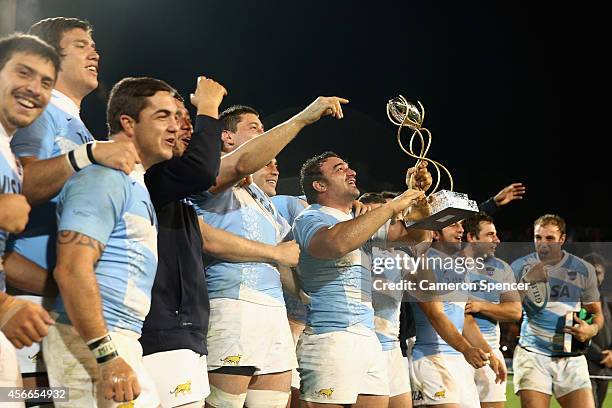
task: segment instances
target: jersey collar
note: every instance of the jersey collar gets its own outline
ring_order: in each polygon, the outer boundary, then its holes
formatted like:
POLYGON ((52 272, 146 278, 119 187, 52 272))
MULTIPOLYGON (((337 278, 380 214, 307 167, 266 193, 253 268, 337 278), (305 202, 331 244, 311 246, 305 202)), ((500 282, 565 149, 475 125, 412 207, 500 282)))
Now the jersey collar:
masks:
POLYGON ((80 118, 80 112, 79 108, 69 97, 57 90, 53 88, 51 98, 51 103, 60 109, 64 112, 72 116, 80 118))

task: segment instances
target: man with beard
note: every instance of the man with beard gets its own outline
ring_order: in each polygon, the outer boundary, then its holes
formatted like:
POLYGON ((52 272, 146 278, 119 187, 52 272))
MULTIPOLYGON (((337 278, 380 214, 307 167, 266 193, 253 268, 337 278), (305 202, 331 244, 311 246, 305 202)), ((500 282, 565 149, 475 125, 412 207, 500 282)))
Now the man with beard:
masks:
POLYGON ((214 182, 219 169, 222 125, 218 118, 218 108, 226 92, 223 86, 211 79, 203 76, 198 78, 196 90, 191 99, 197 110, 195 132, 183 101, 177 98, 179 129, 173 151, 173 159, 155 165, 146 173, 145 178, 156 212, 159 225, 158 242, 159 263, 152 291, 151 309, 144 322, 142 336, 139 340, 143 347, 143 363, 154 379, 163 407, 188 406, 201 407, 209 393, 206 357, 206 335, 208 327, 209 304, 205 278, 203 274, 202 249, 209 254, 231 261, 270 261, 297 264, 297 246, 290 244, 271 246, 242 238, 222 230, 213 228, 199 221, 194 209, 185 199, 190 195, 209 188, 214 182))
MULTIPOLYGON (((477 284, 484 281, 488 284, 510 284, 515 282, 512 270, 508 264, 495 256, 495 251, 500 241, 492 218, 483 211, 463 221, 463 225, 467 233, 466 238, 468 243, 460 255, 468 259, 474 259, 481 258, 485 262, 479 263, 469 271, 468 280, 477 284)), ((519 293, 515 290, 489 290, 469 293, 475 300, 471 300, 466 304, 465 313, 473 315, 483 336, 500 362, 505 365, 503 356, 500 350, 500 331, 498 321, 520 321, 522 311, 519 293)), ((498 383, 493 372, 484 367, 474 371, 474 380, 477 387, 482 408, 503 408, 506 400, 506 381, 498 383)))
MULTIPOLYGON (((35 122, 17 132, 11 141, 11 147, 24 169, 23 193, 33 208, 25 231, 12 239, 7 246, 5 267, 10 285, 27 293, 42 294, 45 298, 31 295, 22 297, 50 308, 57 290, 51 276, 55 263, 57 225, 56 216, 57 195, 70 176, 94 163, 121 170, 128 174, 132 171, 135 163, 139 163, 139 158, 132 144, 124 142, 96 142, 80 117, 80 109, 83 99, 97 88, 100 57, 92 37, 93 29, 89 22, 74 18, 56 17, 41 20, 30 27, 28 33, 37 36, 52 46, 60 56, 61 68, 58 72, 50 102, 35 122)), ((37 342, 19 351, 18 355, 23 373, 39 373, 36 377, 25 382, 33 387, 41 385, 46 371, 40 351, 40 344, 37 342)))
POLYGON ((309 159, 302 167, 300 178, 302 189, 311 205, 294 220, 293 232, 301 250, 298 272, 300 286, 309 297, 306 327, 299 340, 297 351, 301 381, 301 394, 302 406, 314 407, 323 406, 343 407, 348 404, 360 407, 386 407, 388 403, 389 389, 385 362, 381 346, 374 331, 374 314, 371 301, 372 282, 369 262, 372 246, 394 246, 425 241, 425 232, 406 229, 402 222, 390 222, 406 209, 426 215, 430 208, 424 203, 415 201, 425 196, 422 191, 409 190, 392 201, 357 218, 352 213, 353 201, 360 195, 356 185, 356 174, 343 159, 333 152, 327 152, 309 159))
MULTIPOLYGON (((226 262, 215 257, 209 257, 204 264, 211 303, 209 332, 207 338, 209 353, 208 358, 211 393, 206 402, 207 406, 218 407, 285 408, 289 395, 292 369, 296 367, 295 350, 287 319, 283 298, 280 271, 272 264, 261 262, 226 262)), ((210 225, 244 237, 274 246, 283 240, 289 230, 288 224, 279 214, 267 195, 256 185, 252 183, 250 175, 268 164, 298 133, 301 129, 327 115, 342 118, 341 104, 348 103, 346 99, 335 97, 319 97, 305 109, 287 121, 264 133, 258 114, 254 109, 243 106, 230 107, 222 113, 224 152, 230 152, 222 159, 219 175, 215 186, 193 199, 198 209, 198 214, 210 225), (245 165, 238 157, 246 148, 254 150, 245 157, 251 160, 253 165, 245 165)))
MULTIPOLYGON (((478 394, 470 367, 478 369, 488 364, 496 375, 496 382, 505 380, 506 372, 483 337, 473 316, 464 313, 467 297, 465 291, 424 292, 422 298, 416 297, 417 305, 414 309, 414 314, 416 329, 416 339, 411 355, 413 406, 442 406, 446 408, 472 408, 479 405, 478 394)), ((438 231, 434 231, 434 242, 427 252, 427 269, 431 270, 436 283, 451 284, 460 284, 466 282, 467 273, 456 265, 457 253, 460 249, 464 230, 459 221, 438 231), (447 267, 447 262, 453 266, 447 267)))
POLYGON ((517 281, 530 284, 528 291, 539 291, 545 301, 528 306, 530 295, 523 298, 524 311, 519 344, 515 349, 513 358, 514 376, 514 390, 520 397, 522 406, 532 408, 548 408, 553 393, 562 406, 590 408, 594 406, 586 357, 564 348, 564 335, 569 332, 574 340, 583 343, 595 336, 604 324, 595 269, 591 264, 561 249, 566 237, 566 223, 559 215, 546 214, 534 221, 534 236, 535 252, 518 259, 511 264, 517 281), (591 325, 579 318, 577 313, 582 307, 593 316, 591 325), (572 324, 567 326, 566 317, 569 312, 574 315, 572 324))
MULTIPOLYGON (((43 307, 5 294, 3 263, 2 259, 8 234, 20 232, 25 226, 30 208, 22 194, 22 168, 10 148, 10 141, 16 130, 29 125, 42 113, 51 96, 51 91, 56 80, 60 64, 58 55, 49 45, 32 36, 16 35, 0 40, 0 214, 0 299, 0 387, 21 387, 21 376, 14 347, 21 348, 41 340, 48 332, 47 326, 54 323, 43 307)), ((24 406, 20 402, 8 406, 24 406)))

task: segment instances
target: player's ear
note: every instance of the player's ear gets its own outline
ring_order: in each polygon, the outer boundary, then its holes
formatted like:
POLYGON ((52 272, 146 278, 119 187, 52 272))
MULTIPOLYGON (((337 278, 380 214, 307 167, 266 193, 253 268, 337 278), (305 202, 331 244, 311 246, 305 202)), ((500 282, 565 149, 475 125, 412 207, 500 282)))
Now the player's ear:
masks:
POLYGON ((325 192, 327 188, 327 187, 323 181, 317 180, 315 181, 313 181, 312 186, 314 190, 320 193, 325 192))
POLYGON ((134 130, 136 122, 131 116, 127 115, 124 114, 119 117, 119 120, 123 131, 126 135, 130 137, 134 137, 134 130))
POLYGON ((235 141, 233 136, 234 134, 228 130, 223 130, 221 136, 221 137, 223 144, 223 150, 226 151, 231 151, 235 145, 235 141))

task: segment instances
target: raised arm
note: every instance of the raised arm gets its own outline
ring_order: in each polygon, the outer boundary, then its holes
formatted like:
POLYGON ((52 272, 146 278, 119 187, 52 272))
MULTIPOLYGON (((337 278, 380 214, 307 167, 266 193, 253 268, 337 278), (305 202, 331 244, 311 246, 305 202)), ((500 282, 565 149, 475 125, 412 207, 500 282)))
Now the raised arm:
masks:
MULTIPOLYGON (((205 191, 214 184, 219 171, 221 148, 221 140, 222 124, 218 120, 218 108, 223 98, 227 93, 223 86, 211 79, 202 76, 198 78, 196 92, 190 97, 198 112, 195 123, 195 129, 188 146, 183 154, 172 159, 152 166, 145 175, 145 180, 154 205, 158 208, 169 202, 177 201, 196 193, 205 191)), ((181 132, 189 131, 188 112, 181 106, 181 114, 187 117, 180 118, 184 124, 181 128, 181 132)), ((180 139, 175 143, 183 143, 180 139)))
POLYGON ((424 195, 423 192, 415 190, 408 190, 390 202, 389 202, 352 220, 341 222, 330 228, 320 228, 314 235, 310 241, 308 249, 309 254, 316 258, 325 259, 337 259, 360 247, 368 240, 390 219, 398 214, 406 208, 410 206, 413 201, 424 195))
POLYGON ((291 142, 304 127, 318 121, 322 116, 331 115, 339 119, 343 117, 341 105, 349 102, 345 99, 336 97, 319 97, 305 109, 287 121, 269 130, 263 134, 245 143, 234 151, 222 157, 219 173, 215 186, 208 190, 214 193, 221 192, 234 185, 240 180, 262 168, 280 152, 287 144, 291 142))

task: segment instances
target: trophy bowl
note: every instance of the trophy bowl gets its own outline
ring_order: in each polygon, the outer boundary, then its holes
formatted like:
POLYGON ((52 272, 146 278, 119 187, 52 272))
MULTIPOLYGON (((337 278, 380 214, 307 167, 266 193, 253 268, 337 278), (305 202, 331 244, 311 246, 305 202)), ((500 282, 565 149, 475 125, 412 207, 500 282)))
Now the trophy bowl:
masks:
POLYGON ((394 119, 394 124, 409 127, 413 129, 418 128, 422 125, 423 117, 417 106, 410 102, 400 95, 388 101, 387 108, 390 118, 394 119), (407 116, 408 120, 405 120, 407 116))

